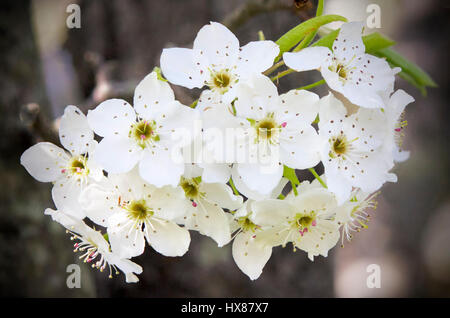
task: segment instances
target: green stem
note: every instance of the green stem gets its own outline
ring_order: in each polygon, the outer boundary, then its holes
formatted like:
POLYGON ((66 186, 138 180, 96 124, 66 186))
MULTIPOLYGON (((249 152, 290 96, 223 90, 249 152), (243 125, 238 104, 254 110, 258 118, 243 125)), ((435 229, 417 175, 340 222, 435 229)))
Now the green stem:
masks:
POLYGON ((258 35, 259 41, 263 41, 265 40, 265 36, 262 30, 260 30, 259 32, 258 30, 258 35))
POLYGON ((327 185, 325 183, 317 173, 314 168, 309 168, 309 170, 319 182, 324 188, 327 188, 327 185))
POLYGON ((284 61, 281 61, 275 64, 264 72, 262 73, 267 76, 274 72, 275 70, 284 65, 285 65, 284 61))
POLYGON ((297 186, 291 181, 292 188, 295 196, 298 196, 298 193, 297 186))
POLYGON ((291 183, 293 191, 296 197, 298 194, 297 185, 301 184, 300 183, 296 175, 295 170, 286 166, 284 166, 283 169, 283 176, 288 179, 291 183))
POLYGON ((199 100, 197 99, 189 106, 192 108, 196 108, 197 105, 199 100))
POLYGON ((324 79, 321 80, 316 82, 305 86, 303 86, 299 88, 296 89, 298 90, 308 90, 315 87, 322 85, 326 83, 324 79))
POLYGON ((271 78, 272 81, 276 81, 281 78, 285 76, 294 72, 295 72, 294 70, 290 69, 280 72, 275 76, 271 78))
POLYGON ((234 193, 236 194, 234 195, 240 195, 239 191, 237 190, 231 177, 230 178, 229 182, 231 187, 232 188, 234 193))

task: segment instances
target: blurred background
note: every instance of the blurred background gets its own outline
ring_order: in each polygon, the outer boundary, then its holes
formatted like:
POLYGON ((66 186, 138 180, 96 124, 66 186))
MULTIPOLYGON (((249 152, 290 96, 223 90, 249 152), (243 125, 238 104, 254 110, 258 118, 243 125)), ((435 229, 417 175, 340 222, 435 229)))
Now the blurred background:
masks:
MULTIPOLYGON (((72 243, 62 227, 43 214, 45 207, 53 207, 50 194, 51 185, 36 182, 18 162, 24 150, 39 141, 51 141, 59 145, 56 135, 58 120, 66 105, 74 104, 86 111, 109 97, 121 97, 131 102, 134 86, 158 64, 162 48, 174 46, 190 47, 199 29, 210 21, 223 22, 236 34, 242 45, 258 38, 258 31, 262 29, 267 39, 274 40, 299 23, 315 15, 316 1, 270 0, 151 0, 145 1, 97 0, 83 1, 67 0, 1 1, 0 9, 0 296, 55 297, 107 297, 111 296, 170 297, 450 297, 450 269, 449 106, 449 58, 450 4, 443 0, 326 0, 325 12, 341 14, 352 20, 366 20, 369 15, 366 11, 368 4, 377 3, 381 9, 381 29, 368 30, 382 32, 397 41, 395 49, 427 71, 440 87, 429 90, 426 98, 406 82, 399 80, 396 87, 406 89, 417 101, 408 107, 405 118, 408 122, 403 147, 411 151, 411 159, 397 166, 398 183, 385 185, 378 199, 379 203, 368 229, 357 234, 352 242, 332 250, 328 258, 319 257, 311 263, 301 251, 293 254, 291 248, 276 248, 262 275, 257 281, 251 282, 235 265, 231 255, 231 247, 218 248, 212 240, 193 232, 190 251, 183 258, 166 258, 148 248, 143 255, 134 260, 145 268, 138 284, 125 284, 123 276, 112 279, 82 263, 72 251, 72 243), (73 263, 81 265, 81 289, 69 289, 66 285, 66 266, 73 263), (70 29, 66 26, 67 6, 73 3, 81 7, 81 28, 70 29), (381 269, 381 288, 369 289, 366 285, 368 264, 378 264, 381 269)), ((320 80, 318 71, 283 77, 278 84, 280 93, 320 80)), ((178 99, 188 105, 198 97, 199 90, 191 91, 173 86, 178 99)), ((326 87, 319 87, 315 91, 323 97, 326 87)))

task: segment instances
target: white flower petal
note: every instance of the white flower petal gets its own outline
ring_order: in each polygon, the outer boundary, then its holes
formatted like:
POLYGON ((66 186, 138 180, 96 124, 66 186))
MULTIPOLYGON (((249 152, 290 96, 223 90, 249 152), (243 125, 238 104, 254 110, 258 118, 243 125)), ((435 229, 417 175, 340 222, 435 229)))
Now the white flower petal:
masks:
POLYGON ((204 200, 199 200, 196 207, 191 206, 185 221, 185 226, 190 229, 199 231, 203 235, 208 236, 215 240, 219 247, 223 246, 231 240, 231 236, 230 223, 226 213, 221 208, 210 203, 204 200))
POLYGON ((312 262, 315 256, 321 255, 327 257, 329 250, 335 246, 339 239, 340 235, 337 224, 334 222, 327 220, 320 220, 316 227, 312 227, 311 231, 310 231, 303 236, 298 236, 298 239, 295 245, 300 249, 308 253, 308 257, 312 262))
POLYGON ((265 117, 268 111, 275 110, 279 103, 279 98, 277 88, 269 78, 263 75, 253 75, 245 84, 241 84, 236 87, 236 94, 238 99, 235 103, 236 112, 238 116, 245 119, 249 118, 252 119, 261 119, 265 117))
POLYGON ((69 155, 64 150, 49 142, 41 142, 27 149, 22 155, 20 159, 21 163, 32 177, 41 182, 50 182, 55 181, 62 176, 61 170, 67 166, 70 159, 69 155))
POLYGON ((86 116, 75 106, 67 106, 65 109, 64 114, 61 118, 59 132, 59 136, 61 143, 71 154, 76 155, 87 153, 90 148, 93 141, 94 134, 88 124, 86 116))
POLYGON ((93 110, 88 111, 87 119, 90 127, 93 129, 96 134, 103 137, 118 136, 127 137, 131 126, 136 121, 136 114, 132 106, 127 102, 121 99, 110 99, 101 103, 93 110))
POLYGON ((132 143, 130 139, 119 137, 118 138, 112 137, 103 138, 96 148, 93 154, 94 160, 99 164, 109 173, 124 173, 130 171, 140 159, 142 150, 136 145, 132 143))
POLYGON ((122 271, 126 276, 126 281, 129 282, 135 282, 139 281, 136 276, 131 273, 141 274, 143 270, 141 266, 133 262, 128 259, 120 258, 116 255, 117 254, 105 252, 104 255, 108 263, 114 265, 122 271), (133 275, 136 278, 129 277, 129 274, 133 275))
POLYGON ((185 48, 169 48, 163 50, 160 61, 162 73, 168 81, 173 84, 183 86, 191 89, 195 87, 199 88, 203 87, 206 79, 206 72, 201 69, 196 63, 202 64, 204 63, 199 62, 194 50, 185 48))
POLYGON ((327 96, 322 97, 319 102, 319 116, 320 120, 319 123, 319 129, 322 130, 322 129, 326 130, 325 125, 329 123, 332 119, 334 121, 338 121, 344 118, 347 113, 346 109, 342 102, 339 100, 330 92, 327 96))
POLYGON ((350 61, 356 56, 364 54, 365 48, 362 38, 363 22, 351 22, 343 24, 336 39, 333 44, 333 53, 340 61, 348 63, 350 61))
POLYGON ((282 131, 283 140, 280 144, 280 156, 282 164, 295 169, 307 169, 316 166, 320 161, 320 155, 319 153, 321 144, 321 140, 315 129, 311 125, 300 128, 300 127, 295 130, 282 131))
POLYGON ((327 181, 327 186, 330 191, 335 194, 337 201, 338 205, 342 204, 349 199, 352 189, 352 185, 347 179, 342 177, 334 171, 331 171, 325 167, 325 174, 327 181))
POLYGON ((281 180, 283 172, 283 166, 278 164, 274 167, 270 173, 264 170, 261 165, 256 164, 244 163, 236 164, 239 177, 246 185, 250 190, 258 192, 262 194, 267 194, 271 193, 281 180))
POLYGON ((297 52, 287 52, 283 54, 283 59, 285 63, 288 67, 297 71, 307 71, 317 69, 319 69, 325 60, 331 53, 329 49, 325 47, 309 47, 297 52))
POLYGON ((280 96, 281 102, 280 106, 276 112, 277 118, 281 122, 287 122, 288 126, 290 123, 297 125, 311 124, 315 120, 319 110, 319 102, 320 98, 317 94, 304 90, 298 90, 294 89, 280 96))
POLYGON ((154 210, 155 216, 161 219, 168 220, 173 220, 180 217, 184 216, 186 212, 187 208, 187 203, 185 199, 185 193, 181 187, 176 187, 166 186, 161 188, 157 188, 153 190, 149 199, 149 203, 150 207, 154 210))
POLYGON ((251 237, 255 234, 251 232, 239 233, 234 240, 232 247, 232 254, 235 261, 237 265, 241 270, 244 273, 252 280, 256 279, 260 276, 265 265, 270 258, 272 251, 272 247, 261 244, 256 241, 251 237))
POLYGON ((215 65, 220 65, 224 67, 231 67, 236 64, 239 52, 239 41, 233 33, 222 24, 215 22, 211 22, 210 24, 202 27, 199 31, 193 45, 194 50, 200 50, 204 56, 208 59, 209 63, 215 65))
POLYGON ((188 250, 190 243, 190 237, 189 233, 186 229, 181 227, 170 221, 160 219, 156 218, 152 218, 150 227, 146 222, 145 229, 145 235, 149 244, 154 249, 162 255, 174 257, 184 255, 188 250))
POLYGON ((81 183, 69 177, 70 178, 62 178, 55 183, 52 189, 52 197, 54 202, 57 209, 63 211, 68 214, 81 220, 86 216, 80 204, 79 200, 82 187, 81 183))
POLYGON ((53 221, 59 223, 72 232, 79 234, 84 236, 88 234, 88 228, 86 224, 81 220, 77 218, 67 214, 62 211, 56 210, 51 209, 47 208, 44 213, 45 215, 49 215, 51 216, 53 221))
POLYGON ((184 171, 185 166, 183 162, 178 163, 173 160, 170 150, 158 149, 153 150, 149 149, 144 150, 143 157, 139 164, 139 172, 142 178, 149 183, 158 187, 162 187, 168 185, 175 187, 178 185, 180 178, 184 171))
POLYGON ((219 207, 228 209, 235 210, 242 206, 243 202, 243 198, 234 194, 232 190, 228 185, 219 183, 206 183, 202 181, 200 185, 199 191, 205 195, 204 198, 207 201, 214 204, 218 204, 219 207))
POLYGON ((257 73, 261 73, 266 70, 273 65, 274 60, 278 55, 280 50, 278 46, 275 42, 271 41, 253 41, 242 47, 239 54, 239 58, 237 66, 237 72, 241 75, 241 79, 245 79, 245 75, 248 75, 257 73))
POLYGON ((137 283, 139 280, 137 276, 132 273, 126 273, 126 282, 129 283, 137 283))
POLYGON ((231 176, 231 167, 227 164, 199 164, 203 169, 202 177, 202 181, 206 183, 227 183, 231 176))
POLYGON ((125 213, 118 213, 111 216, 108 220, 108 226, 107 231, 112 251, 117 254, 121 258, 129 258, 140 255, 144 252, 145 244, 144 234, 141 229, 136 227, 135 222, 129 219, 125 213))
POLYGON ((79 198, 80 205, 88 218, 97 224, 106 227, 108 226, 108 218, 122 210, 119 206, 119 194, 114 191, 113 183, 112 185, 106 178, 97 184, 91 184, 82 191, 79 198))
POLYGON ((290 203, 283 200, 271 199, 265 200, 252 202, 251 207, 252 214, 251 219, 255 224, 263 226, 277 226, 286 222, 296 214, 292 207, 290 203))
POLYGON ((392 94, 389 100, 387 107, 388 110, 392 112, 391 114, 394 120, 397 120, 407 105, 415 101, 415 99, 404 91, 400 89, 399 89, 392 94))
POLYGON ((135 109, 139 116, 146 119, 150 119, 154 117, 152 112, 153 108, 158 108, 163 107, 167 104, 171 103, 175 101, 175 97, 173 92, 171 88, 167 82, 162 81, 158 79, 156 72, 152 72, 145 77, 137 86, 134 93, 134 101, 133 101, 135 109))

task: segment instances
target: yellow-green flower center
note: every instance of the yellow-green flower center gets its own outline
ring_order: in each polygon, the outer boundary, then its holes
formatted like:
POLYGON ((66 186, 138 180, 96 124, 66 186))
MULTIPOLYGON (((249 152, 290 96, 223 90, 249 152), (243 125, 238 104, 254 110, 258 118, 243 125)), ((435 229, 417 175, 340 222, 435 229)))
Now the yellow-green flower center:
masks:
POLYGON ((219 71, 210 70, 210 80, 206 83, 209 87, 211 90, 221 93, 219 94, 223 94, 227 92, 237 80, 235 80, 235 76, 231 73, 229 69, 223 69, 219 71))
POLYGON ((143 221, 154 214, 154 211, 150 208, 147 205, 145 200, 135 200, 137 201, 132 201, 124 208, 127 210, 129 218, 130 218, 136 221, 143 221))
POLYGON ((199 190, 200 181, 199 178, 188 179, 183 177, 181 177, 180 185, 183 190, 184 190, 186 197, 192 200, 193 200, 200 196, 201 194, 199 190))
POLYGON ((156 121, 151 121, 141 120, 132 126, 129 135, 132 138, 136 141, 138 145, 144 148, 147 146, 148 142, 155 141, 160 141, 159 135, 156 134, 156 121))
POLYGON ((215 74, 214 75, 213 80, 214 84, 216 87, 225 88, 229 86, 230 82, 230 77, 228 73, 224 72, 220 72, 215 74))
POLYGON ((347 149, 347 142, 345 137, 339 137, 335 139, 333 143, 333 150, 336 154, 341 155, 345 153, 347 149))
POLYGON ((343 80, 347 80, 348 72, 346 68, 343 64, 338 64, 334 66, 329 66, 328 70, 329 69, 332 73, 333 72, 337 73, 340 79, 343 80))
POLYGON ((66 170, 73 175, 78 175, 78 176, 82 175, 86 175, 90 172, 87 168, 87 159, 83 156, 75 156, 77 157, 73 157, 69 163, 68 168, 63 169, 63 172, 67 171, 66 170))
POLYGON ((258 228, 259 226, 255 224, 246 216, 244 217, 239 217, 237 221, 243 232, 250 231, 255 232, 258 228))
POLYGON ((279 131, 282 126, 277 123, 274 118, 274 113, 268 113, 265 118, 257 121, 253 120, 249 120, 252 124, 256 131, 256 142, 267 141, 272 142, 270 143, 276 142, 276 137, 279 131))
POLYGON ((292 221, 292 226, 296 227, 299 232, 302 236, 307 232, 310 231, 310 228, 316 226, 316 212, 314 211, 309 211, 311 212, 298 213, 295 215, 293 223, 292 221))

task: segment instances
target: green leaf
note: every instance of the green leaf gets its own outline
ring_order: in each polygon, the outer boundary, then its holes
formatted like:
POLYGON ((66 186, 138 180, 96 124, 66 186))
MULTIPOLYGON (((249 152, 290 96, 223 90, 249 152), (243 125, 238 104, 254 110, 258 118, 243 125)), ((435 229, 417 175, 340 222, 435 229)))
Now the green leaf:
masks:
POLYGON ((381 34, 377 32, 370 34, 362 37, 364 45, 365 45, 366 53, 367 53, 371 54, 381 49, 383 49, 391 46, 395 44, 396 43, 392 40, 381 34))
POLYGON ((347 22, 347 18, 337 15, 325 15, 312 18, 298 25, 290 30, 282 36, 276 41, 280 48, 280 53, 276 60, 280 58, 283 53, 288 51, 292 48, 298 43, 305 37, 314 32, 323 25, 336 21, 340 21, 347 22))
POLYGON ((426 87, 438 87, 437 83, 424 71, 418 66, 412 62, 408 60, 397 52, 392 49, 385 48, 385 49, 378 50, 375 54, 376 56, 384 58, 389 62, 391 66, 400 67, 403 71, 398 75, 400 76, 416 87, 421 91, 423 95, 426 95, 426 87))
POLYGON ((313 44, 310 46, 320 46, 327 47, 331 49, 332 45, 339 33, 340 29, 338 29, 329 33, 322 37, 317 41, 313 44))
MULTIPOLYGON (((372 54, 380 50, 391 46, 395 44, 395 42, 381 34, 377 32, 370 34, 362 37, 362 39, 366 49, 366 53, 372 54)), ((327 47, 331 49, 334 42, 336 38, 339 33, 340 29, 331 32, 320 39, 311 46, 322 46, 327 47)))

